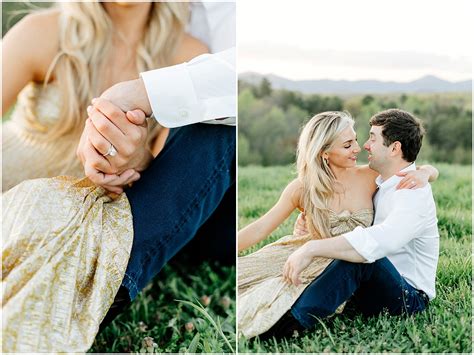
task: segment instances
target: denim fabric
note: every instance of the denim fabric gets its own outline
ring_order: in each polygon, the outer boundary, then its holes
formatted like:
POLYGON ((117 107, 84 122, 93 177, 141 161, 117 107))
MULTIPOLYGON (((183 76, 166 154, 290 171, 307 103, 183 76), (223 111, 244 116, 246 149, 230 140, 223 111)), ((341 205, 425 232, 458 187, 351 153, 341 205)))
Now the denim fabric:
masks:
MULTIPOLYGON (((235 188, 235 156, 236 134, 235 127, 218 125, 196 124, 172 130, 163 150, 127 193, 133 216, 134 237, 131 255, 122 285, 128 289, 132 300, 175 254, 187 244, 198 232, 200 228, 213 214, 218 213, 222 201, 229 203, 223 196, 233 196, 235 207, 235 192, 230 191, 235 188)), ((232 231, 221 229, 221 236, 232 239, 232 245, 235 249, 235 222, 233 222, 232 231)), ((231 217, 235 220, 235 214, 231 217)))
POLYGON ((383 258, 371 263, 355 263, 339 260, 333 261, 320 276, 313 281, 305 290, 292 307, 291 313, 304 327, 308 328, 314 325, 317 321, 315 317, 323 318, 333 314, 339 305, 350 299, 354 306, 366 316, 376 315, 385 310, 391 315, 408 314, 419 312, 425 309, 428 303, 428 298, 424 292, 420 291, 409 285, 387 258, 383 258))

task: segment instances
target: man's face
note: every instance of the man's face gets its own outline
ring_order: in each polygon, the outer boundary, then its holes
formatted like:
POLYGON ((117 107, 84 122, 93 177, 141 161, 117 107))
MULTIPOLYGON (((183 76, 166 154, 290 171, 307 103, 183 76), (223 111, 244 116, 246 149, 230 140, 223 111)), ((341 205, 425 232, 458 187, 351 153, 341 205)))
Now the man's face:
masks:
POLYGON ((391 148, 384 145, 383 142, 382 132, 383 128, 382 126, 372 126, 369 133, 369 139, 364 143, 364 148, 369 154, 368 158, 369 162, 369 167, 374 170, 380 172, 382 167, 386 164, 389 157, 389 153, 391 148))

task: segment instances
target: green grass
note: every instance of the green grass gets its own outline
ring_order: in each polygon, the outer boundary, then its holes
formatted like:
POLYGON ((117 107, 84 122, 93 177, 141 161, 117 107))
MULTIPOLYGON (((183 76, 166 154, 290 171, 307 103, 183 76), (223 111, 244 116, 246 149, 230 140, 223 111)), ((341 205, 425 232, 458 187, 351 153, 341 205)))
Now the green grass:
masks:
MULTIPOLYGON (((441 175, 432 185, 436 201, 440 235, 440 256, 437 275, 437 296, 423 313, 408 317, 391 317, 385 314, 377 317, 365 318, 359 315, 351 316, 343 314, 324 320, 313 329, 291 340, 259 342, 239 338, 239 352, 428 352, 457 352, 472 353, 472 316, 471 285, 472 275, 471 252, 472 219, 471 200, 472 193, 471 180, 471 166, 460 166, 435 163, 441 175)), ((286 184, 294 178, 293 167, 250 167, 239 167, 239 229, 256 219, 264 213, 275 203, 286 184)), ((296 212, 268 238, 252 248, 249 252, 292 232, 293 226, 297 214, 296 212)))
POLYGON ((205 263, 198 267, 174 265, 165 267, 150 285, 146 287, 128 309, 116 319, 98 336, 89 352, 129 352, 152 351, 157 353, 166 352, 224 352, 229 353, 236 348, 235 330, 235 267, 224 267, 205 263), (148 339, 150 347, 143 345, 148 339))

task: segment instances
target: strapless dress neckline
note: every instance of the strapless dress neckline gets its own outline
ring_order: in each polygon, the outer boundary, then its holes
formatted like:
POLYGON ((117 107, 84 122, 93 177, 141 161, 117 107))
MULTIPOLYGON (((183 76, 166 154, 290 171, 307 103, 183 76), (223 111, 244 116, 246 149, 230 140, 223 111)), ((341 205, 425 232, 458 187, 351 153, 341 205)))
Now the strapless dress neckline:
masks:
POLYGON ((331 209, 329 209, 330 213, 331 213, 337 216, 346 215, 355 215, 364 213, 372 213, 375 211, 371 208, 364 208, 355 211, 351 211, 347 209, 345 209, 339 212, 337 212, 331 209))

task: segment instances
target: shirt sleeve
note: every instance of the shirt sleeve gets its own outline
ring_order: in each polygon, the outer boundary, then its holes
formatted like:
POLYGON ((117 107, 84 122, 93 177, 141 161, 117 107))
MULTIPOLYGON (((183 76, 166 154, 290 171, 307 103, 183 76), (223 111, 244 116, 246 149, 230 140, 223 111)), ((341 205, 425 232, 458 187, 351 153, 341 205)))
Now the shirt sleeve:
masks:
POLYGON ((367 260, 366 262, 371 263, 392 253, 400 249, 421 233, 426 223, 428 211, 424 203, 425 198, 414 190, 400 190, 395 193, 393 210, 385 220, 381 223, 367 228, 357 227, 352 231, 344 235, 345 238, 358 253, 367 260))
POLYGON ((185 63, 141 73, 154 116, 161 125, 171 128, 202 122, 206 123, 229 124, 235 125, 237 108, 236 100, 237 86, 235 59, 236 52, 235 47, 213 54, 203 54, 185 63))

